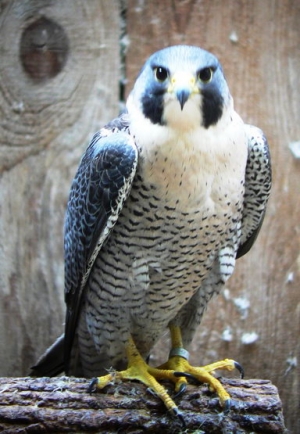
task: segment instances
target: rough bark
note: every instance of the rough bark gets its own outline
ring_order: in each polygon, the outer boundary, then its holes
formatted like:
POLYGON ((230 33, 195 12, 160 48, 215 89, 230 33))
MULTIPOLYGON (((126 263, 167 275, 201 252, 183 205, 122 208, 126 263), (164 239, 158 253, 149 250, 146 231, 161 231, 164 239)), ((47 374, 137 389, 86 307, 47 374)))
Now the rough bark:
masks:
POLYGON ((219 434, 230 433, 265 433, 285 433, 281 404, 276 387, 266 380, 251 380, 221 379, 232 398, 232 405, 229 414, 224 414, 215 395, 209 391, 206 385, 197 386, 189 386, 184 394, 176 400, 184 418, 184 427, 181 421, 168 413, 160 400, 147 391, 145 385, 130 382, 109 386, 104 391, 90 394, 86 392, 90 380, 65 377, 32 379, 28 378, 0 378, 0 431, 5 434, 50 432, 55 433, 90 432, 121 433, 177 433, 186 432, 219 434))

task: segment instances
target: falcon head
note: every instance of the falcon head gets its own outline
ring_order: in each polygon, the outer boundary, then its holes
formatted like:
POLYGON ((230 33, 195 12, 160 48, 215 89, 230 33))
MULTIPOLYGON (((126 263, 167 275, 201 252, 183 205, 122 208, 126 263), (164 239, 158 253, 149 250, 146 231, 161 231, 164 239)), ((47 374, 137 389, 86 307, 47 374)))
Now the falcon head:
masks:
POLYGON ((189 127, 194 123, 197 126, 201 125, 205 128, 215 125, 222 116, 224 110, 228 106, 231 99, 229 91, 220 63, 214 55, 200 48, 192 46, 180 45, 166 48, 154 53, 147 61, 141 70, 129 99, 130 103, 135 105, 151 123, 160 125, 173 126, 187 122, 189 127))

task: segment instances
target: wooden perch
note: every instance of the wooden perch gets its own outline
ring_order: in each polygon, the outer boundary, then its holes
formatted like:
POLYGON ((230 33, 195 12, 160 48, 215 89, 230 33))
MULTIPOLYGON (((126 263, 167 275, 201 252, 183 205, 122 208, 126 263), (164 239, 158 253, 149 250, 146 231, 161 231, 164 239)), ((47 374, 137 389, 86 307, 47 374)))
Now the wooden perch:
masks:
POLYGON ((180 420, 169 414, 160 400, 149 392, 144 385, 131 382, 112 385, 101 391, 90 394, 87 391, 89 380, 69 377, 43 378, 0 378, 0 432, 7 434, 26 433, 114 433, 182 433, 214 433, 285 433, 281 402, 276 387, 266 380, 242 380, 222 378, 222 382, 232 397, 231 411, 227 415, 223 413, 215 394, 209 391, 207 385, 189 386, 184 394, 176 400, 183 415, 186 427, 182 426, 180 420))

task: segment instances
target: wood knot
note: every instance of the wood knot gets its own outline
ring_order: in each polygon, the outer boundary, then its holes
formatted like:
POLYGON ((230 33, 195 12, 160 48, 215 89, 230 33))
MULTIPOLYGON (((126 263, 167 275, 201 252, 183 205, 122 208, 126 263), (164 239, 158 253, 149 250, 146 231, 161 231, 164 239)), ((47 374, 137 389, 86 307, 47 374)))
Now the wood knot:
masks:
POLYGON ((29 77, 35 82, 42 82, 54 77, 62 70, 65 65, 69 51, 69 43, 68 38, 63 28, 58 24, 52 20, 42 17, 32 23, 23 31, 20 44, 20 59, 24 70, 29 77))

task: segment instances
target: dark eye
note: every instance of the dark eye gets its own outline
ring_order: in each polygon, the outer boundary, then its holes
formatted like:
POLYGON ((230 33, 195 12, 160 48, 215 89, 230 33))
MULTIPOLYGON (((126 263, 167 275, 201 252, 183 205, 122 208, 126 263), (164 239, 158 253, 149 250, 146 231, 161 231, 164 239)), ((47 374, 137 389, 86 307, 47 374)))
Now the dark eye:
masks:
POLYGON ((160 67, 156 67, 155 70, 154 69, 156 79, 160 82, 164 82, 168 77, 168 72, 166 68, 160 67))
POLYGON ((213 69, 208 67, 206 68, 204 68, 198 72, 198 77, 203 83, 207 83, 210 82, 213 76, 213 69))

